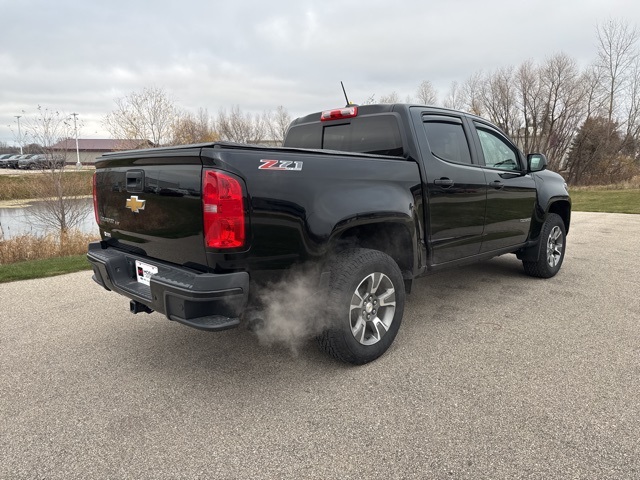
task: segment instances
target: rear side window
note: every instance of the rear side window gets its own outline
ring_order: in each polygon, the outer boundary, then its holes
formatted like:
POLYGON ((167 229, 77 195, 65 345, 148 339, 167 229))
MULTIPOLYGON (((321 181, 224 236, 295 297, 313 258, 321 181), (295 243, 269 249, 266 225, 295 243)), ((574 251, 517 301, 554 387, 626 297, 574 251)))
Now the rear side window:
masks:
POLYGON ((374 115, 359 118, 353 118, 347 123, 338 123, 328 122, 322 125, 316 124, 301 125, 291 128, 288 132, 284 147, 315 148, 382 155, 403 156, 403 143, 396 115, 374 115))
POLYGON ((443 160, 458 163, 471 164, 471 158, 469 148, 462 124, 454 123, 429 121, 424 123, 424 126, 427 138, 432 154, 443 160))

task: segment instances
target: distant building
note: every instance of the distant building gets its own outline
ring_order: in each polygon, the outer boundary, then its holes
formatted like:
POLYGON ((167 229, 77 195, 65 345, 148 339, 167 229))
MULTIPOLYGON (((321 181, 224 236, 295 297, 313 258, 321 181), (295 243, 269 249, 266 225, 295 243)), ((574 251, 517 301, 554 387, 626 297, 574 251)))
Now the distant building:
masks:
MULTIPOLYGON (((78 139, 78 146, 81 164, 93 164, 98 157, 105 153, 109 152, 153 147, 153 143, 147 140, 108 139, 78 139)), ((65 155, 67 164, 75 164, 77 160, 76 157, 76 143, 75 139, 67 139, 57 143, 50 148, 65 155)))

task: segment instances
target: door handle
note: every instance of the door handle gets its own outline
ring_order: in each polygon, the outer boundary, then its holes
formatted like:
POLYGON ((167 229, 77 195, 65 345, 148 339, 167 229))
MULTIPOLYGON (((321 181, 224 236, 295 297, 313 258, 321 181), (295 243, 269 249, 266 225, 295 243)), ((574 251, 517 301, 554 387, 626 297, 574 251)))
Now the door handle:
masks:
POLYGON ((130 170, 126 172, 126 188, 127 192, 132 193, 142 193, 144 190, 144 170, 130 170))
POLYGON ((448 188, 454 185, 454 181, 450 179, 445 177, 438 179, 434 180, 434 184, 437 185, 441 186, 444 188, 448 188))
POLYGON ((500 189, 504 187, 504 185, 501 181, 497 180, 496 180, 492 182, 491 181, 490 186, 496 189, 500 189))

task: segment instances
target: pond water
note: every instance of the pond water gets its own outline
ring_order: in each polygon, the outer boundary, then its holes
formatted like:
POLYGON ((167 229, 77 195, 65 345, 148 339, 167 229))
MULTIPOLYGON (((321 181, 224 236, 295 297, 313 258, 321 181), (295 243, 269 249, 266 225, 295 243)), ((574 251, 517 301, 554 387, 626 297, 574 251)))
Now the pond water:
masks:
MULTIPOLYGON (((31 202, 23 206, 13 207, 0 207, 0 240, 7 240, 25 234, 31 234, 37 236, 41 236, 52 232, 39 224, 37 219, 33 217, 35 212, 44 210, 42 202, 31 202)), ((78 227, 83 233, 98 233, 98 228, 95 222, 91 198, 74 200, 86 207, 86 214, 82 219, 78 227)))

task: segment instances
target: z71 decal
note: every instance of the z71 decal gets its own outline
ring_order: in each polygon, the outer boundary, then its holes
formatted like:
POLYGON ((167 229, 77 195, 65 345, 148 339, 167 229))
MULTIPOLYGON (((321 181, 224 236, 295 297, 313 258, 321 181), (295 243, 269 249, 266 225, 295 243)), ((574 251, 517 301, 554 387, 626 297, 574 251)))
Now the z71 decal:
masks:
POLYGON ((299 161, 287 161, 273 160, 261 159, 262 164, 257 168, 262 169, 282 171, 302 171, 303 162, 299 161))

